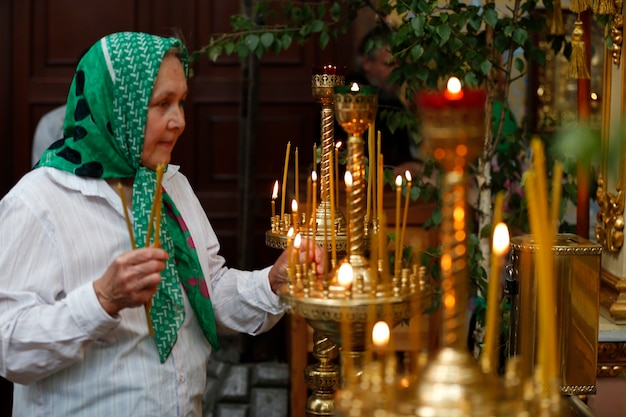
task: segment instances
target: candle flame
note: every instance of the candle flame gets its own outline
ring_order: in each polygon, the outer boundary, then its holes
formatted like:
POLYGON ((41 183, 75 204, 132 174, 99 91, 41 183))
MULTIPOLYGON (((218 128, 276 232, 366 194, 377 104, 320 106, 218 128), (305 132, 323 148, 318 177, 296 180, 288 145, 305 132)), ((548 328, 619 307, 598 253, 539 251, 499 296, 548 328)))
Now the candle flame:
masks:
POLYGON ((407 182, 411 182, 412 180, 412 176, 409 170, 406 170, 405 173, 405 177, 407 181, 407 182))
POLYGON ((296 200, 297 199, 293 199, 291 205, 292 209, 292 213, 293 211, 294 213, 298 211, 298 204, 296 200))
POLYGON ((358 92, 360 89, 359 84, 355 82, 354 81, 351 85, 351 91, 356 92, 358 92))
POLYGON ((344 180, 347 187, 351 187, 353 182, 353 179, 350 171, 346 171, 344 175, 344 180))
POLYGON ((278 188, 279 184, 277 179, 274 184, 272 195, 272 200, 275 200, 277 198, 278 194, 278 188))
POLYGON ((461 84, 460 80, 456 77, 450 77, 447 83, 447 89, 450 93, 455 94, 459 93, 460 92, 462 87, 461 84))
POLYGON ((300 233, 298 233, 295 237, 293 243, 293 245, 295 249, 299 249, 301 244, 301 240, 302 238, 300 233))
POLYGON ((505 223, 501 222, 495 226, 493 237, 493 248, 494 254, 499 255, 505 254, 509 250, 509 246, 510 242, 508 228, 505 223))
POLYGON ((338 283, 345 288, 349 287, 352 283, 353 279, 353 269, 351 264, 346 262, 341 265, 338 271, 337 276, 338 283))
POLYGON ((316 182, 317 180, 317 175, 316 171, 312 171, 311 176, 313 182, 316 182))
POLYGON ((390 331, 389 327, 386 322, 382 321, 378 321, 374 326, 372 332, 372 341, 375 346, 381 348, 386 347, 389 341, 390 337, 390 331))
POLYGON ((292 227, 288 230, 287 235, 288 238, 292 238, 293 237, 295 232, 293 227, 292 227))
POLYGON ((401 187, 402 185, 402 179, 401 175, 397 175, 395 181, 395 183, 397 187, 401 187))
POLYGON ((342 141, 338 141, 335 145, 335 146, 338 150, 342 145, 342 141))

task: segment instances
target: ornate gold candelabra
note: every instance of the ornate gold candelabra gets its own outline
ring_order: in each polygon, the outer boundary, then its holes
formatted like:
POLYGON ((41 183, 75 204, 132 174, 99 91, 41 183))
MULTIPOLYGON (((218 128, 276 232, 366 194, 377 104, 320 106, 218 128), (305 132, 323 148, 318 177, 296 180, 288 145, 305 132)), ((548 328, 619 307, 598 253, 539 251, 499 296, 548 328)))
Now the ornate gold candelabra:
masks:
MULTIPOLYGON (((367 255, 368 234, 365 225, 365 182, 363 134, 374 118, 377 105, 377 89, 365 86, 354 90, 342 85, 333 87, 333 98, 328 97, 328 86, 324 85, 326 78, 322 77, 322 82, 314 82, 314 94, 322 104, 322 176, 327 175, 328 153, 335 149, 327 144, 331 140, 328 103, 335 102, 334 114, 341 126, 349 134, 347 171, 352 175, 352 183, 347 190, 346 255, 337 265, 331 265, 330 271, 322 282, 318 281, 313 266, 296 264, 289 268, 289 282, 281 296, 288 313, 302 316, 314 330, 313 354, 320 362, 309 366, 305 369, 305 379, 312 391, 306 403, 307 416, 326 416, 335 414, 335 394, 337 388, 359 378, 365 363, 364 353, 375 321, 384 320, 392 327, 416 314, 414 306, 419 305, 429 309, 432 292, 417 267, 403 270, 403 278, 385 276, 383 268, 371 268, 367 255), (333 359, 340 355, 340 368, 333 364, 333 359)), ((322 185, 322 198, 316 214, 316 222, 320 225, 326 224, 329 214, 340 212, 334 207, 326 207, 325 200, 335 191, 322 185)), ((340 228, 336 224, 331 227, 320 227, 316 241, 329 242, 341 236, 340 228)))

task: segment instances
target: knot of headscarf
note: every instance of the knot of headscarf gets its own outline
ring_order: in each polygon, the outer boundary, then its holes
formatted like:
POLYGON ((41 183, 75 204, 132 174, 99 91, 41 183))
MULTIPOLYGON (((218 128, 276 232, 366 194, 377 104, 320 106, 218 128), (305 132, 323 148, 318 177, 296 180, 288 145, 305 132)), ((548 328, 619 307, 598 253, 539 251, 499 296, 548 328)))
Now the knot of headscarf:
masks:
MULTIPOLYGON (((175 38, 165 38, 137 32, 121 32, 104 37, 90 48, 78 64, 69 92, 64 127, 64 139, 56 142, 43 154, 37 166, 50 166, 79 176, 105 179, 120 178, 134 178, 132 199, 133 229, 138 248, 145 245, 156 182, 156 171, 141 166, 141 159, 147 115, 153 87, 163 58, 168 51, 176 48, 187 74, 187 52, 181 41, 175 38)), ((189 232, 172 199, 163 190, 163 213, 159 236, 163 248, 169 255, 158 290, 153 297, 150 314, 160 361, 164 363, 176 342, 177 334, 185 319, 182 289, 185 290, 205 336, 215 350, 219 348, 213 310, 194 244, 189 232)))

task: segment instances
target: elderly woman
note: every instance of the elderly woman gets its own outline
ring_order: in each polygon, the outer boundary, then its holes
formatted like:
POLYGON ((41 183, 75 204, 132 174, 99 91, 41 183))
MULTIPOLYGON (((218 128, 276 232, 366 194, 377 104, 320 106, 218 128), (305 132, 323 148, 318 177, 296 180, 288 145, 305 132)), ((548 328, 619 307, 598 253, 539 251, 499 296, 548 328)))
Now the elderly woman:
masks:
MULTIPOLYGON (((176 166, 168 165, 172 150, 185 127, 184 102, 187 95, 187 52, 180 40, 130 32, 109 35, 92 46, 79 63, 68 96, 63 138, 45 151, 37 167, 25 176, 0 202, 0 234, 4 239, 0 257, 0 374, 15 383, 13 416, 200 416, 206 368, 211 349, 218 349, 217 328, 256 334, 270 329, 283 314, 276 291, 286 280, 286 257, 283 252, 274 265, 260 271, 241 271, 225 267, 216 235, 186 178, 176 166), (158 165, 166 165, 159 188, 156 193, 158 165), (151 216, 155 194, 162 194, 155 209, 163 215, 151 216)), ((322 267, 322 250, 318 247, 314 255, 322 267)))

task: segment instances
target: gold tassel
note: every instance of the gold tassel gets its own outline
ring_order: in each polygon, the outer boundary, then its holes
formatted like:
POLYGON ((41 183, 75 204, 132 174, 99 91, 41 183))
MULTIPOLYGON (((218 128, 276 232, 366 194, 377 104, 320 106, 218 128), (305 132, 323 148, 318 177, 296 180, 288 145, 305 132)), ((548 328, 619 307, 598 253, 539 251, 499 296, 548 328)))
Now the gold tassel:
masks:
POLYGON ((571 0, 569 8, 571 12, 577 13, 581 13, 586 10, 591 8, 592 4, 592 0, 571 0))
POLYGON ((561 2, 560 0, 553 0, 553 10, 548 13, 548 33, 552 35, 560 35, 564 34, 564 29, 561 2))
POLYGON ((616 10, 615 7, 615 0, 595 0, 593 3, 593 7, 592 9, 594 14, 603 14, 607 15, 610 14, 614 14, 616 10))
POLYGON ((568 77, 574 79, 590 79, 589 71, 586 64, 585 45, 583 37, 584 34, 582 21, 577 20, 572 34, 572 50, 568 72, 568 77))

